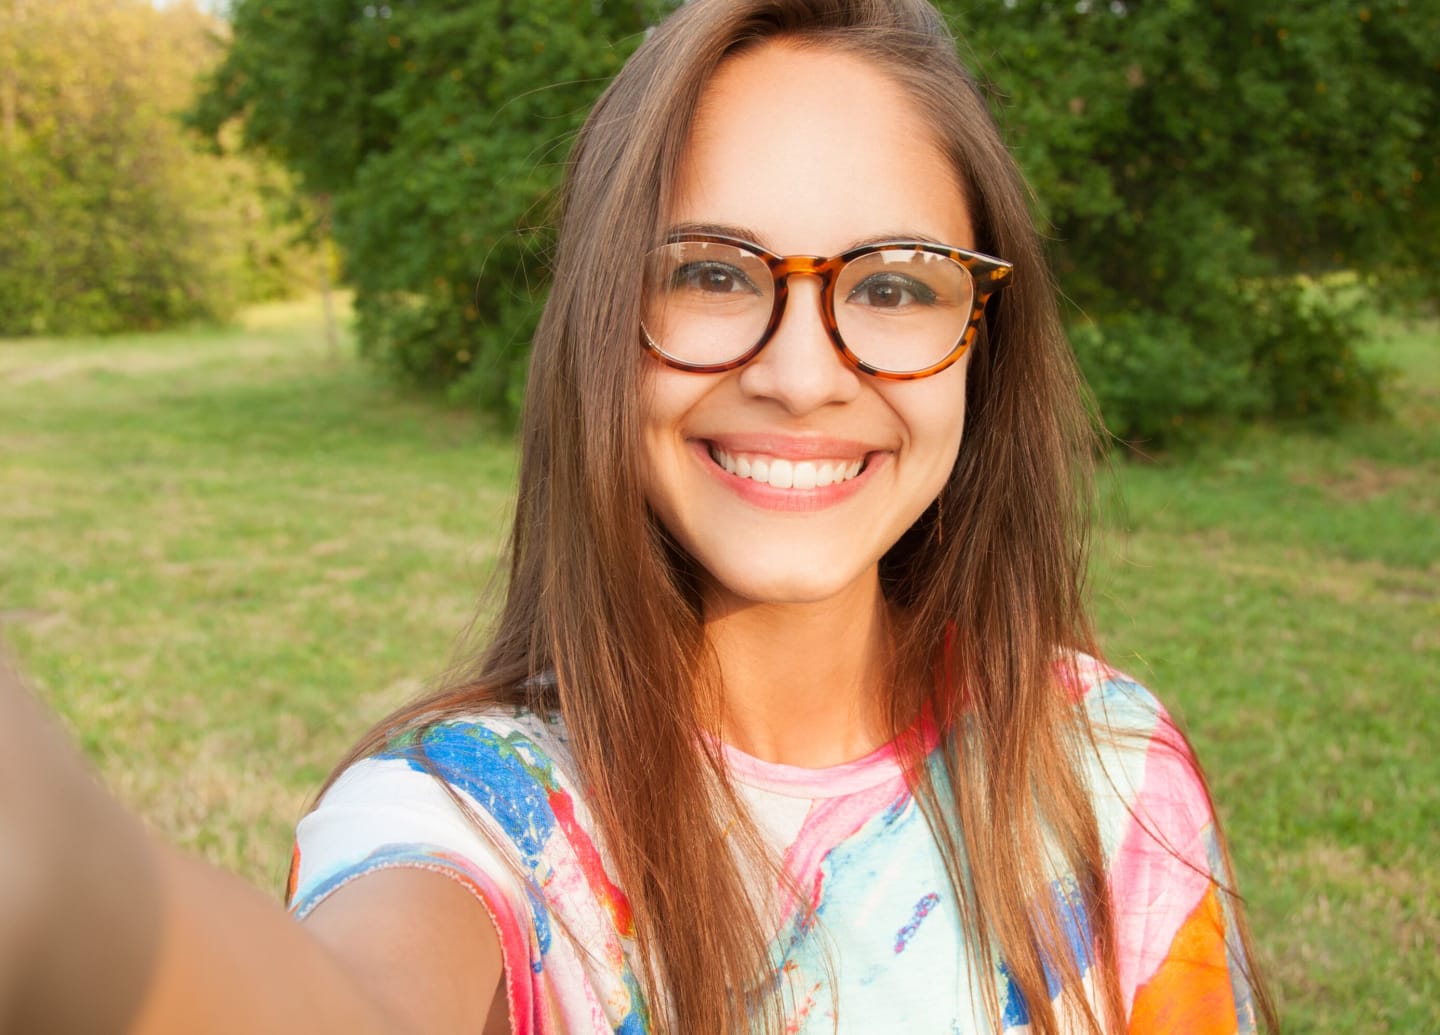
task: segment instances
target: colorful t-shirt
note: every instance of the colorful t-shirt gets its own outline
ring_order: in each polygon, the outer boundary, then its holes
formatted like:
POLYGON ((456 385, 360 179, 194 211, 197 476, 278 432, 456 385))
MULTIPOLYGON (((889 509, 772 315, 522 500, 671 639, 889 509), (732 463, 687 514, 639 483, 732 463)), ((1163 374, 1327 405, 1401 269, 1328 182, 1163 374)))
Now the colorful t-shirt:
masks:
MULTIPOLYGON (((299 826, 290 890, 291 909, 301 919, 337 888, 366 873, 394 866, 427 867, 461 882, 484 904, 500 935, 511 1024, 522 1035, 649 1032, 653 1026, 632 967, 633 927, 625 894, 614 883, 581 790, 562 724, 530 713, 493 711, 436 726, 424 736, 427 755, 473 814, 467 817, 443 786, 400 751, 369 758, 346 770, 299 826)), ((986 975, 965 936, 941 855, 905 779, 893 745, 857 761, 818 771, 768 763, 726 748, 732 776, 754 818, 809 903, 779 897, 771 951, 784 988, 789 1032, 804 1035, 901 1031, 945 1035, 991 1032, 978 982, 995 982, 1005 1032, 1027 1032, 1030 1013, 1001 963, 986 975)), ((1169 718, 1143 687, 1086 658, 1073 691, 1100 732, 1102 747, 1089 772, 1116 912, 1121 988, 1132 1032, 1243 1033, 1254 1031, 1254 1012, 1224 900, 1210 876, 1221 871, 1212 815, 1169 718)), ((1089 961, 1088 926, 1072 883, 1061 875, 1053 885, 1069 917, 1076 961, 1089 961)))

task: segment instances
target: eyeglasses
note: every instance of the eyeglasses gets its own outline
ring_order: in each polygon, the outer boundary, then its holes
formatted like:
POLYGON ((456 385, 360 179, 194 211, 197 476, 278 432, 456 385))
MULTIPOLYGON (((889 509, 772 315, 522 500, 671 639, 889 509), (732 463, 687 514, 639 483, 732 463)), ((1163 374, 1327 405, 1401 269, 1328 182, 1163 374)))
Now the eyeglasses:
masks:
POLYGON ((854 368, 885 380, 912 380, 936 374, 952 364, 972 345, 988 299, 1008 282, 1013 264, 984 254, 923 242, 899 241, 865 245, 830 258, 776 255, 746 240, 707 234, 679 234, 647 256, 642 327, 646 344, 668 365, 693 372, 721 372, 735 369, 756 356, 772 337, 783 317, 791 275, 817 276, 820 280, 822 321, 835 347, 854 368))

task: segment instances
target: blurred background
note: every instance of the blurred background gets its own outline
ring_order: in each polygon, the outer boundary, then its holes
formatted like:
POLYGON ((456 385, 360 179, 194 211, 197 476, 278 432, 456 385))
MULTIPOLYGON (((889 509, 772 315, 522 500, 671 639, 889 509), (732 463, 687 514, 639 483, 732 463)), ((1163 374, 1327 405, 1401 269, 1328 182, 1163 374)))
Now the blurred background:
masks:
MULTIPOLYGON (((293 825, 330 766, 363 730, 437 676, 462 642, 505 534, 528 341, 544 297, 559 175, 585 110, 668 5, 660 0, 215 0, 0 0, 0 633, 37 690, 61 713, 110 785, 161 833, 279 895, 293 825)), ((1110 658, 1152 685, 1189 728, 1211 776, 1260 945, 1291 1031, 1440 1031, 1440 196, 1440 0, 1296 3, 955 0, 941 4, 1033 187, 1076 349, 1115 442, 1103 478, 1091 589, 1110 658)))

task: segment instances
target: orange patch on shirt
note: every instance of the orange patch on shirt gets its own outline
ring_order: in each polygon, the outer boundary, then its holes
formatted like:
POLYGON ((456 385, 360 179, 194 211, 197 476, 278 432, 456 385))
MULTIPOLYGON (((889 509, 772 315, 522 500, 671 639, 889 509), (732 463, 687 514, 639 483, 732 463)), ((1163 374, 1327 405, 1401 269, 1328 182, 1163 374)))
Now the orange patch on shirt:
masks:
POLYGON ((301 855, 297 843, 292 850, 292 857, 287 877, 284 901, 287 907, 293 900, 297 889, 298 877, 301 861, 301 855))
POLYGON ((1238 1028, 1224 937, 1224 920, 1217 890, 1212 886, 1190 914, 1173 939, 1165 960, 1136 994, 1129 1026, 1130 1035, 1155 1035, 1159 1033, 1184 1032, 1188 1035, 1234 1035, 1238 1028))

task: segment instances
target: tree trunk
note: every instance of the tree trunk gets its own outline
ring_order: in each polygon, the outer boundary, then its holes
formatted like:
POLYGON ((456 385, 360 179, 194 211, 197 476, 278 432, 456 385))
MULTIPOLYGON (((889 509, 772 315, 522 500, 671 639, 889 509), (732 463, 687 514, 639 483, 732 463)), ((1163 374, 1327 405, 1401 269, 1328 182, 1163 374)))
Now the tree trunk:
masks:
POLYGON ((330 238, 331 228, 331 200, 329 194, 320 194, 316 199, 319 216, 319 242, 317 252, 319 259, 319 278, 324 318, 325 336, 328 354, 331 360, 339 362, 339 338, 333 297, 334 293, 331 272, 332 251, 330 238))

